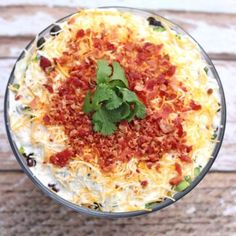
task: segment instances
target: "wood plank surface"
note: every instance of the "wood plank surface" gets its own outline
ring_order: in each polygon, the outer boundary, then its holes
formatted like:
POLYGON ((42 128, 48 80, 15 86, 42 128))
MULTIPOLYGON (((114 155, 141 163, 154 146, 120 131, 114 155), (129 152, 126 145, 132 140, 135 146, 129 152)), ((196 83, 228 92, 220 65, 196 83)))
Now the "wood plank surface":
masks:
POLYGON ((236 189, 236 174, 208 174, 205 178, 193 191, 173 205, 158 212, 152 213, 148 215, 134 218, 110 220, 94 218, 85 216, 67 209, 49 198, 44 196, 41 191, 37 189, 25 175, 21 173, 0 173, 0 190, 1 194, 0 221, 0 236, 18 235, 22 236, 35 235, 49 235, 53 236, 66 235, 74 235, 85 236, 83 235, 113 236, 126 235, 128 236, 139 235, 155 236, 160 235, 174 236, 178 235, 183 236, 231 236, 236 235, 236 189))
MULTIPOLYGON (((52 8, 44 6, 14 6, 12 7, 0 7, 0 57, 14 57, 18 56, 23 47, 38 33, 50 24, 64 16, 76 11, 76 8, 66 7, 56 7, 52 8)), ((155 12, 177 23, 189 32, 203 47, 214 59, 236 59, 236 15, 205 13, 198 12, 194 13, 187 12, 169 11, 160 10, 155 12)))
POLYGON ((0 0, 0 131, 0 236, 26 236, 30 235, 41 236, 87 235, 110 236, 134 236, 160 236, 164 235, 171 236, 236 236, 236 141, 235 137, 236 131, 236 88, 235 84, 236 68, 236 1, 232 0, 158 0, 151 0, 147 2, 142 0, 94 0, 90 1, 74 0, 0 0), (67 209, 44 195, 20 169, 11 150, 7 140, 3 118, 3 103, 6 84, 15 61, 23 49, 34 36, 47 26, 62 17, 74 12, 80 7, 110 6, 111 5, 128 6, 152 10, 161 15, 177 23, 190 33, 203 47, 214 61, 224 87, 227 103, 227 125, 224 142, 218 157, 212 168, 212 170, 194 190, 178 202, 163 210, 148 215, 135 218, 111 220, 93 218, 85 216, 67 209))
POLYGON ((65 7, 69 6, 74 7, 88 7, 92 8, 102 6, 120 6, 133 7, 147 9, 165 9, 185 11, 192 11, 213 12, 236 13, 236 2, 233 0, 223 0, 225 1, 217 0, 191 0, 193 1, 187 0, 158 0, 160 1, 153 0, 149 0, 148 3, 142 0, 101 0, 103 1, 95 0, 86 1, 82 0, 49 0, 51 1, 45 0, 33 0, 35 1, 27 0, 0 0, 0 6, 22 5, 26 4, 39 6, 44 5, 52 7, 58 6, 65 7))
MULTIPOLYGON (((216 60, 214 62, 221 78, 224 88, 226 96, 227 104, 228 104, 227 108, 228 112, 226 130, 224 142, 222 148, 218 157, 211 170, 226 170, 230 171, 235 170, 236 172, 236 160, 235 156, 236 148, 236 141, 235 137, 236 129, 236 119, 235 121, 236 113, 235 107, 236 103, 236 88, 235 84, 236 66, 236 61, 220 61, 216 60)), ((1 152, 0 159, 2 164, 0 167, 0 169, 18 169, 19 167, 12 153, 6 137, 4 123, 3 118, 3 114, 0 117, 0 154, 1 152)), ((3 104, 3 95, 5 91, 6 84, 12 68, 15 62, 15 59, 2 59, 0 62, 0 79, 1 83, 0 90, 0 104, 3 104)), ((4 109, 0 109, 1 115, 4 109)))

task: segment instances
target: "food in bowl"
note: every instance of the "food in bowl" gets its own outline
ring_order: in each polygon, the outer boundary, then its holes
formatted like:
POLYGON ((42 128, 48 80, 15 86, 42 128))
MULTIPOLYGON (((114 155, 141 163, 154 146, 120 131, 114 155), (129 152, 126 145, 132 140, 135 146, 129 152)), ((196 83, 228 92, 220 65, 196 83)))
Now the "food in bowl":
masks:
POLYGON ((176 193, 186 190, 207 164, 215 147, 220 118, 218 113, 220 109, 220 99, 218 85, 209 71, 209 67, 202 55, 199 46, 186 34, 177 33, 164 19, 156 17, 145 17, 134 13, 109 9, 94 9, 81 11, 52 27, 48 37, 38 37, 15 67, 14 80, 9 86, 9 116, 11 133, 20 153, 27 163, 34 176, 53 192, 63 198, 78 205, 105 212, 123 212, 152 209, 153 204, 157 204, 168 198, 174 200, 176 193))

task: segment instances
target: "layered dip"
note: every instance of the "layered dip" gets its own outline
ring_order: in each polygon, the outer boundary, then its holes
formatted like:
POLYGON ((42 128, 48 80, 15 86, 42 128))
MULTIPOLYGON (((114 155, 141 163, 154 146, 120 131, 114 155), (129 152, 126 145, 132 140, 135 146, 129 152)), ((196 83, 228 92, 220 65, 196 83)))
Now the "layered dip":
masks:
POLYGON ((215 146, 218 126, 220 122, 218 113, 220 109, 218 85, 209 72, 209 67, 203 58, 199 47, 188 35, 177 33, 165 20, 152 17, 146 17, 133 13, 110 10, 83 10, 52 27, 49 35, 45 37, 37 37, 35 41, 16 65, 14 72, 14 80, 9 87, 9 116, 11 133, 19 151, 35 177, 53 192, 72 203, 100 211, 111 212, 125 212, 139 210, 146 210, 168 198, 173 200, 176 193, 187 189, 208 162, 215 146))

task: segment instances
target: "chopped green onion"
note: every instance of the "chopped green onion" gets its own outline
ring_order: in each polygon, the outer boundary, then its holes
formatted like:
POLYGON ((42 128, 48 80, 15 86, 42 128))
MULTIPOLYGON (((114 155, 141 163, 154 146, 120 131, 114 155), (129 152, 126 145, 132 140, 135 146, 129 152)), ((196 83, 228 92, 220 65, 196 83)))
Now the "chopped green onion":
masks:
POLYGON ((32 59, 36 62, 38 62, 40 59, 40 55, 36 55, 34 59, 32 59))
POLYGON ((209 70, 208 68, 209 67, 204 67, 204 70, 207 75, 209 70))
POLYGON ((146 203, 145 206, 145 208, 150 209, 152 209, 159 203, 155 201, 155 202, 146 203))
POLYGON ((19 90, 20 86, 20 85, 16 83, 11 86, 16 90, 19 90))
POLYGON ((28 106, 26 106, 21 109, 24 111, 30 111, 32 109, 28 106))
POLYGON ((153 30, 158 32, 162 32, 167 30, 163 27, 159 26, 155 27, 154 26, 153 30))
POLYGON ((185 178, 184 178, 187 182, 191 183, 191 180, 192 182, 191 176, 187 175, 189 176, 185 176, 185 178))
POLYGON ((190 184, 190 183, 185 180, 181 181, 175 188, 175 190, 178 192, 180 192, 184 190, 191 185, 190 184))
POLYGON ((181 40, 181 35, 179 34, 177 34, 175 35, 177 39, 181 40))
POLYGON ((201 168, 199 167, 195 167, 194 170, 194 176, 197 177, 200 173, 201 172, 201 168))
POLYGON ((215 132, 212 136, 211 140, 215 140, 217 136, 217 134, 215 132))
POLYGON ((19 152, 22 156, 25 152, 25 150, 23 146, 21 146, 18 151, 19 151, 19 152))

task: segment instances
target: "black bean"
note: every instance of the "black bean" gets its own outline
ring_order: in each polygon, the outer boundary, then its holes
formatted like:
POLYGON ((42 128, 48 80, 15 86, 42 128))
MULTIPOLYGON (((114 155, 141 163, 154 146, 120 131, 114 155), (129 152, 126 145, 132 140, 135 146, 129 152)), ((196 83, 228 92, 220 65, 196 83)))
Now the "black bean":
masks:
POLYGON ((94 201, 92 208, 96 210, 99 210, 102 206, 102 204, 95 202, 94 201))
POLYGON ((61 31, 61 27, 57 25, 56 25, 52 27, 50 31, 50 35, 55 36, 59 35, 61 31))
POLYGON ((55 186, 56 187, 52 187, 52 190, 55 192, 59 192, 59 189, 55 186))
POLYGON ((41 48, 42 50, 46 41, 44 37, 42 37, 38 39, 37 44, 37 48, 41 50, 41 48))
POLYGON ((30 167, 36 166, 36 160, 32 158, 27 158, 26 162, 27 160, 27 165, 30 167))
POLYGON ((56 187, 56 184, 50 184, 49 182, 48 187, 50 188, 55 192, 59 192, 59 188, 56 187))
POLYGON ((34 153, 28 153, 30 154, 23 153, 23 156, 27 159, 28 158, 32 158, 30 157, 34 156, 34 153))
POLYGON ((157 20, 153 17, 148 17, 147 20, 149 23, 149 25, 163 27, 164 29, 164 27, 161 22, 157 20))
POLYGON ((55 184, 53 184, 49 183, 48 186, 49 187, 51 188, 55 186, 55 184))

